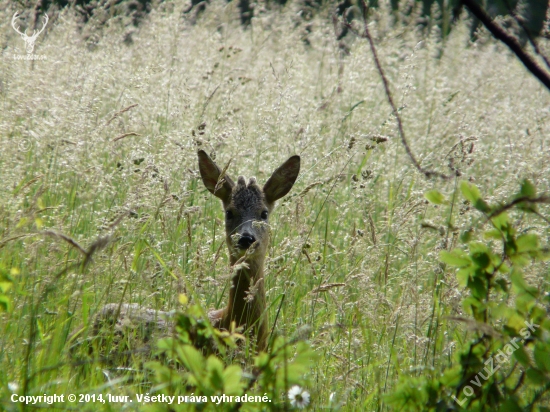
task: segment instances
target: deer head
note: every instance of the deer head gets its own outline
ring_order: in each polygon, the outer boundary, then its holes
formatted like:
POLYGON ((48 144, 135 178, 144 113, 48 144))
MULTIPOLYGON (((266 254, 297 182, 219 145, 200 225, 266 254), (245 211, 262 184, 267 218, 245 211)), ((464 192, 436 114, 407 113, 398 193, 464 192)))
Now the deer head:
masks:
POLYGON ((203 150, 198 152, 200 173, 205 186, 213 194, 222 200, 225 213, 226 239, 229 250, 232 257, 232 263, 240 257, 253 245, 256 253, 264 257, 268 244, 267 226, 276 201, 284 196, 290 191, 298 176, 300 168, 300 156, 293 156, 277 169, 262 188, 258 185, 254 177, 250 178, 247 183, 243 176, 239 176, 236 184, 226 173, 223 177, 219 168, 203 150))

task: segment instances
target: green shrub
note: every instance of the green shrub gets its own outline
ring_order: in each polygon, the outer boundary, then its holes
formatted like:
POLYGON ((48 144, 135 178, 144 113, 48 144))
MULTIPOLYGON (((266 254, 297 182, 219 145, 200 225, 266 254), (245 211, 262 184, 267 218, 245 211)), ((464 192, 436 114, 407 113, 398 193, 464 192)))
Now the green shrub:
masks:
MULTIPOLYGON (((484 217, 484 223, 490 221, 492 228, 483 232, 481 241, 475 241, 476 233, 474 229, 462 233, 461 240, 467 245, 467 250, 458 249, 440 252, 440 260, 447 265, 458 268, 457 273, 458 283, 468 291, 462 299, 463 311, 469 318, 455 317, 473 332, 470 340, 461 346, 455 357, 454 362, 438 374, 402 378, 396 390, 385 398, 388 404, 400 410, 445 410, 492 411, 549 410, 542 405, 548 405, 550 388, 550 319, 545 308, 550 301, 549 296, 544 296, 524 279, 524 267, 549 257, 548 249, 541 247, 538 236, 531 233, 519 233, 507 212, 511 209, 518 209, 525 212, 537 213, 537 203, 549 202, 546 196, 537 196, 535 187, 525 179, 519 192, 505 205, 491 206, 483 199, 477 187, 462 181, 461 188, 462 194, 484 217)), ((426 197, 432 200, 442 200, 443 196, 432 191, 426 197)))

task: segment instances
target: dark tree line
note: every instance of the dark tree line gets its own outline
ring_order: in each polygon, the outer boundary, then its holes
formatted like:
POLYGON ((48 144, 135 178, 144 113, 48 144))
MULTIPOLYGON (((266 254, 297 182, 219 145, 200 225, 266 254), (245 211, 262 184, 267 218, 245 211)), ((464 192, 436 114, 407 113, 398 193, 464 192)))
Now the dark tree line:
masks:
MULTIPOLYGON (((492 19, 503 15, 505 28, 517 31, 520 41, 525 42, 542 35, 549 36, 544 32, 545 20, 549 6, 548 0, 475 0, 476 4, 482 8, 492 19)), ((138 16, 136 23, 157 4, 164 0, 41 0, 37 2, 28 0, 17 2, 23 5, 28 2, 28 8, 41 12, 47 11, 52 5, 57 8, 74 7, 84 15, 85 19, 91 17, 96 9, 118 8, 128 14, 134 14, 138 16)), ((464 2, 460 0, 417 0, 413 2, 405 0, 390 0, 391 12, 396 14, 409 15, 417 8, 421 8, 420 13, 424 20, 435 19, 442 30, 442 36, 448 35, 457 19, 465 12, 464 2), (432 15, 434 9, 438 9, 438 16, 432 15)), ((337 14, 342 15, 349 9, 360 9, 362 0, 265 0, 264 3, 268 8, 281 9, 288 4, 293 3, 304 10, 303 17, 310 18, 317 12, 327 7, 333 9, 337 14)), ((253 0, 227 0, 237 2, 242 25, 247 26, 251 23, 257 3, 253 0)), ((199 12, 208 6, 209 0, 191 0, 185 12, 199 12)), ((465 11, 472 16, 472 35, 482 23, 469 11, 465 11)), ((367 0, 369 8, 377 8, 381 0, 367 0)))
MULTIPOLYGON (((549 28, 550 23, 546 19, 550 7, 549 0, 390 0, 390 11, 395 17, 396 22, 410 18, 416 18, 415 25, 428 27, 439 25, 442 38, 447 37, 454 25, 464 13, 469 14, 472 40, 476 40, 477 29, 484 25, 496 39, 506 44, 531 73, 550 89, 550 59, 539 49, 538 42, 540 37, 550 37, 549 28), (531 47, 532 53, 527 52, 527 45, 531 47), (497 24, 496 17, 500 17, 497 24)), ((163 4, 165 0, 37 0, 19 0, 18 5, 24 7, 29 27, 35 28, 40 21, 39 17, 43 12, 55 13, 55 9, 74 7, 81 16, 81 22, 84 26, 90 19, 97 17, 94 22, 101 25, 113 16, 122 15, 130 16, 133 24, 137 26, 144 17, 155 7, 163 4)), ((301 18, 308 21, 321 12, 323 16, 331 15, 335 24, 340 20, 339 28, 335 33, 338 41, 349 33, 349 22, 356 18, 366 22, 370 10, 379 6, 381 0, 263 0, 262 5, 274 12, 281 11, 290 6, 300 9, 301 18)), ((241 23, 245 29, 252 23, 258 3, 253 0, 226 0, 237 2, 241 23)), ((191 0, 183 14, 193 13, 192 22, 200 24, 200 13, 208 7, 209 0, 191 0)), ((306 31, 312 31, 310 24, 305 24, 306 31)))

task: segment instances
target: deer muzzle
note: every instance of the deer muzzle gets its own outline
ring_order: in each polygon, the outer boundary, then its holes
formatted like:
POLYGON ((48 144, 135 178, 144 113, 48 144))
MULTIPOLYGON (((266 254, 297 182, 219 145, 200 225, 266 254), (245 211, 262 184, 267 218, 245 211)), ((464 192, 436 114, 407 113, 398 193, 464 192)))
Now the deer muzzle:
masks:
POLYGON ((255 237, 248 233, 243 233, 240 237, 237 243, 238 247, 241 249, 247 249, 256 241, 255 237))

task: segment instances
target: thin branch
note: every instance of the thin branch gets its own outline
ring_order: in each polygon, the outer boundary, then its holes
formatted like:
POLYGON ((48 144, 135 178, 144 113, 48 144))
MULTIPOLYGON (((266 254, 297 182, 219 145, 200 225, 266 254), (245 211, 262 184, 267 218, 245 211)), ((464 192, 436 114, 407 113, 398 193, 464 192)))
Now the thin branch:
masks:
POLYGON ((443 179, 449 179, 453 177, 452 175, 447 175, 434 171, 423 168, 412 152, 405 135, 402 121, 395 104, 389 87, 389 83, 379 60, 372 36, 369 32, 367 15, 368 7, 365 0, 361 0, 362 6, 362 11, 364 26, 364 33, 358 33, 356 29, 351 24, 346 21, 346 17, 345 14, 343 24, 347 26, 351 31, 363 38, 368 40, 375 64, 383 83, 387 99, 391 107, 397 122, 399 134, 404 147, 415 168, 427 178, 435 177, 439 177, 443 179))
POLYGON ((536 204, 539 203, 547 204, 550 203, 550 197, 544 195, 536 198, 525 196, 519 197, 508 203, 494 210, 487 215, 487 220, 497 216, 508 210, 512 208, 516 205, 522 203, 536 204))
POLYGON ((133 132, 128 132, 130 133, 125 133, 118 136, 113 139, 112 141, 115 142, 129 136, 141 136, 140 134, 133 132))
POLYGON ((538 45, 530 30, 524 23, 522 17, 517 14, 510 4, 508 0, 504 0, 505 5, 509 12, 516 22, 522 29, 533 48, 536 54, 542 58, 546 65, 549 70, 550 68, 550 61, 545 54, 543 54, 538 45))
POLYGON ((543 70, 531 56, 525 52, 517 40, 492 20, 490 16, 473 0, 461 0, 463 4, 467 7, 474 16, 479 19, 495 38, 507 45, 510 49, 520 60, 528 70, 544 84, 550 92, 550 74, 543 70))

